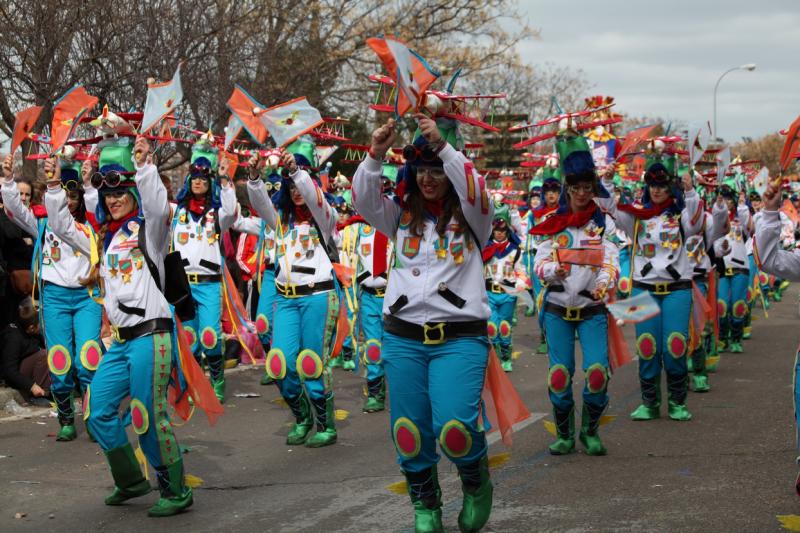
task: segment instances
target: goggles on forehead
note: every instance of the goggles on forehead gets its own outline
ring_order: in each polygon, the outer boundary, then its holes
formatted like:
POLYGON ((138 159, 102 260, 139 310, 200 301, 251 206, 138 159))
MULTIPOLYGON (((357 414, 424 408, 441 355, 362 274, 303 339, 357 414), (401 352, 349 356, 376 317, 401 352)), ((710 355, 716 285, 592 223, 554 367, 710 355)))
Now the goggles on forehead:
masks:
POLYGON ((63 189, 69 192, 78 191, 81 186, 81 184, 79 181, 70 179, 71 180, 62 181, 61 185, 63 189))
POLYGON ((446 179, 446 175, 443 169, 437 168, 422 167, 417 169, 417 175, 421 177, 424 176, 428 176, 434 179, 438 180, 442 180, 446 179))
POLYGON ((584 192, 588 193, 594 191, 594 185, 590 183, 577 183, 579 184, 569 185, 568 189, 572 192, 584 192))
POLYGON ((280 181, 273 182, 267 181, 265 183, 265 188, 268 192, 273 190, 277 192, 278 191, 280 190, 282 185, 280 181))
POLYGON ((212 170, 211 167, 194 164, 190 165, 190 176, 193 178, 198 178, 209 179, 212 174, 212 170))
POLYGON ((429 144, 425 144, 421 148, 414 145, 406 145, 403 149, 403 156, 406 162, 413 163, 417 162, 432 163, 438 159, 438 155, 435 149, 429 144))
POLYGON ((112 188, 120 186, 125 177, 134 174, 127 172, 120 172, 113 170, 105 173, 95 172, 90 179, 91 184, 95 189, 99 189, 104 186, 107 187, 112 188))

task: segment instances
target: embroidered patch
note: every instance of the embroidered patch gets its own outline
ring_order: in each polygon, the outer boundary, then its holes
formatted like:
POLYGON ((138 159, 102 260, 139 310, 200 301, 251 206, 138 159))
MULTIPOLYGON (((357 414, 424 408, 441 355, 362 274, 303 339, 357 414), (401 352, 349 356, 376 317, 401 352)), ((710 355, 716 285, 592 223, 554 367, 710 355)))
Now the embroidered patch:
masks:
POLYGON ((48 352, 48 367, 51 373, 55 375, 64 375, 71 369, 72 361, 68 350, 62 345, 54 345, 48 352))
POLYGON ((141 435, 147 432, 149 425, 149 414, 144 404, 140 400, 133 398, 130 403, 131 423, 136 434, 141 435))
POLYGON ((398 454, 407 459, 415 457, 421 452, 421 439, 419 430, 411 420, 405 417, 400 417, 395 422, 393 426, 393 432, 395 444, 398 454))
POLYGON ((559 394, 565 392, 571 384, 571 378, 568 370, 566 366, 562 364, 556 364, 550 368, 548 376, 548 388, 554 393, 559 394))
POLYGON ((365 342, 364 353, 367 364, 380 364, 382 360, 381 353, 381 344, 379 340, 374 339, 370 339, 365 342))
POLYGON ((472 446, 472 437, 464 424, 457 420, 449 420, 443 427, 440 433, 439 439, 441 447, 445 454, 452 458, 460 458, 466 456, 469 452, 472 446))
POLYGON ((197 343, 197 338, 196 334, 194 330, 191 326, 184 326, 184 333, 186 340, 194 350, 196 341, 197 343))
POLYGON ((361 255, 365 257, 369 256, 371 253, 371 243, 363 243, 361 246, 361 255))
POLYGON ((177 240, 180 245, 184 245, 188 243, 189 239, 189 235, 188 232, 178 232, 177 236, 177 240))
POLYGON ((255 321, 256 333, 259 335, 263 335, 267 333, 269 328, 269 321, 264 314, 258 314, 255 321))
POLYGON ((477 197, 475 182, 472 171, 474 167, 472 163, 466 162, 464 165, 465 176, 467 188, 467 199, 471 205, 475 205, 477 197))
POLYGON ((508 321, 502 320, 499 326, 499 335, 504 338, 509 338, 511 335, 512 329, 511 325, 508 321))
POLYGON ((681 357, 685 354, 686 348, 686 338, 682 333, 678 332, 674 332, 670 334, 667 340, 667 344, 668 350, 671 356, 676 359, 681 357))
POLYGON ((403 211, 400 218, 399 223, 399 228, 402 229, 407 229, 412 219, 412 214, 408 211, 403 211))
POLYGON ((586 372, 586 382, 588 391, 593 394, 601 392, 606 389, 607 379, 607 370, 601 363, 595 363, 588 368, 586 372))
POLYGON ((642 359, 649 360, 655 355, 657 347, 655 339, 653 335, 649 333, 644 333, 637 338, 637 352, 642 359))
POLYGON ((733 305, 732 313, 733 317, 737 319, 741 319, 745 317, 747 313, 748 307, 745 301, 741 300, 737 300, 733 305))
POLYGON ((553 237, 553 242, 561 248, 570 248, 573 243, 573 238, 570 232, 566 231, 562 231, 553 237))
POLYGON ((421 237, 411 236, 406 236, 403 241, 402 250, 402 254, 408 258, 413 258, 417 256, 420 250, 421 241, 421 237))
POLYGON ((717 309, 718 315, 721 319, 722 318, 727 316, 727 303, 723 300, 718 300, 717 305, 717 309))
POLYGON ((92 340, 85 342, 81 350, 80 357, 82 366, 86 369, 93 372, 98 368, 102 355, 101 349, 97 341, 92 340))
POLYGON ((490 339, 494 339, 496 338, 498 334, 498 330, 497 326, 494 322, 490 321, 487 324, 487 333, 490 339))
POLYGON ((315 351, 308 349, 304 349, 299 353, 296 364, 296 369, 299 376, 304 380, 312 380, 317 379, 321 376, 323 369, 322 361, 319 356, 315 351))
POLYGON ((620 292, 627 293, 630 291, 631 287, 631 282, 629 277, 621 277, 618 282, 618 288, 620 292))
POLYGON ((268 352, 265 363, 265 369, 267 374, 274 380, 280 380, 285 378, 286 372, 286 361, 282 350, 274 348, 268 352))
POLYGON ((202 346, 207 350, 209 350, 216 347, 218 338, 215 330, 209 326, 205 327, 200 336, 200 341, 202 346))

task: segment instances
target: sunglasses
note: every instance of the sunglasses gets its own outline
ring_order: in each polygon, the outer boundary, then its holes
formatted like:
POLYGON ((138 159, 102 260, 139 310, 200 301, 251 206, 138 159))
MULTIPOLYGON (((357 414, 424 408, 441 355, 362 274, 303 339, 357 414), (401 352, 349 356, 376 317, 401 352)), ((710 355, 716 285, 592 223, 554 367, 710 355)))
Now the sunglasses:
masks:
POLYGON ((125 177, 133 175, 133 172, 120 172, 113 170, 104 174, 100 172, 95 172, 92 176, 90 181, 92 186, 96 189, 99 189, 104 186, 111 188, 119 187, 125 177))
POLYGON ((406 162, 412 163, 416 162, 431 163, 438 159, 438 155, 435 149, 431 145, 427 144, 420 148, 414 145, 406 145, 403 149, 403 156, 406 162))
POLYGON ((81 185, 77 180, 66 180, 68 181, 63 181, 61 185, 63 189, 69 192, 78 191, 81 185))
POLYGON ((277 192, 281 189, 281 183, 280 181, 273 183, 269 181, 265 182, 265 188, 268 192, 273 190, 277 192))
POLYGON ((200 178, 209 179, 212 173, 212 169, 210 167, 194 164, 190 166, 190 176, 193 178, 200 178))
POLYGON ((127 192, 127 191, 117 189, 119 190, 114 190, 106 192, 103 195, 104 198, 119 199, 123 198, 127 192))
POLYGON ((418 177, 423 177, 427 176, 433 179, 438 180, 445 180, 446 176, 445 172, 441 169, 435 168, 426 168, 418 168, 417 172, 418 177))
POLYGON ((666 190, 670 189, 668 184, 660 183, 649 184, 650 189, 659 190, 666 190))

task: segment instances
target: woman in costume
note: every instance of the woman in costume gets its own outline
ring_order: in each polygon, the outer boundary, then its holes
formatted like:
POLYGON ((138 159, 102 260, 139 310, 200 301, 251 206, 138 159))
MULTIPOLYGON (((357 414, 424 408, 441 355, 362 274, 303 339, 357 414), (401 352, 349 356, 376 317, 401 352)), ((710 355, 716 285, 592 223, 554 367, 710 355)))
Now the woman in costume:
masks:
POLYGON ((574 340, 577 332, 583 355, 582 369, 585 377, 580 440, 589 456, 605 455, 607 451, 598 434, 600 419, 608 404, 609 359, 607 314, 602 301, 606 293, 613 288, 618 276, 619 265, 618 248, 611 238, 615 232, 614 222, 594 203, 593 198, 605 192, 600 189, 591 153, 585 138, 574 133, 559 136, 557 143, 565 186, 560 208, 548 220, 531 228, 531 234, 548 237, 539 246, 535 260, 535 272, 546 286, 542 311, 550 360, 548 379, 549 396, 553 405, 557 439, 549 448, 551 455, 571 454, 575 445, 572 383, 575 370, 574 340))
MULTIPOLYGON (((635 420, 651 420, 660 416, 661 394, 661 373, 663 368, 667 378, 668 412, 670 419, 686 421, 692 418, 686 406, 688 386, 686 357, 689 338, 689 324, 692 301, 692 268, 684 244, 686 239, 701 232, 704 219, 703 205, 694 189, 691 175, 686 173, 679 182, 675 172, 675 155, 665 155, 659 146, 647 163, 644 177, 646 185, 642 198, 643 208, 615 203, 611 200, 602 202, 616 222, 632 241, 632 264, 633 296, 647 290, 659 305, 661 312, 649 320, 636 324, 637 346, 642 403, 630 416, 635 420)), ((609 171, 604 177, 603 185, 609 193, 613 193, 612 166, 609 171)))
POLYGON ((461 531, 478 531, 485 525, 491 512, 493 488, 489 476, 486 438, 480 419, 481 394, 488 358, 487 318, 491 315, 485 290, 474 290, 484 283, 481 243, 489 241, 493 211, 484 183, 469 160, 458 149, 464 146, 454 122, 443 120, 443 130, 431 119, 418 113, 419 132, 413 143, 404 149, 406 164, 394 200, 382 194, 381 161, 397 137, 393 119, 374 132, 368 158, 359 165, 353 181, 353 200, 358 211, 377 230, 395 240, 395 253, 384 301, 384 331, 382 357, 389 387, 392 435, 415 513, 416 532, 442 532, 441 495, 437 473, 437 438, 442 451, 456 466, 462 482, 463 504, 458 520, 461 531))
POLYGON ((287 437, 287 445, 304 444, 313 448, 335 444, 337 439, 331 372, 326 363, 332 351, 332 342, 339 305, 335 284, 331 249, 335 250, 333 239, 337 216, 318 185, 308 173, 316 159, 312 141, 301 138, 288 147, 281 159, 285 178, 279 192, 271 199, 260 176, 260 157, 255 153, 249 161, 250 171, 249 194, 252 205, 275 233, 275 286, 277 290, 272 341, 266 362, 267 372, 276 382, 296 420, 287 437), (317 430, 313 436, 309 436, 315 421, 317 430))
MULTIPOLYGON (((53 398, 56 404, 60 429, 56 437, 57 441, 70 441, 76 438, 74 403, 73 396, 76 389, 76 380, 85 405, 85 395, 100 362, 103 350, 100 340, 102 308, 80 282, 90 271, 89 256, 81 253, 55 234, 52 230, 42 205, 38 213, 23 204, 13 177, 13 157, 9 154, 3 164, 4 182, 2 186, 3 204, 11 219, 35 239, 33 270, 41 299, 41 324, 48 353, 48 365, 51 376, 53 398)), ((80 165, 68 158, 60 158, 60 185, 65 191, 70 215, 87 230, 93 231, 88 222, 80 165)))
POLYGON ((150 516, 170 516, 178 513, 193 504, 192 490, 184 484, 183 460, 167 412, 167 389, 172 363, 174 337, 172 312, 159 287, 164 287, 164 272, 157 269, 152 274, 148 264, 162 265, 169 245, 170 211, 166 190, 152 161, 149 143, 142 136, 136 140, 135 150, 139 164, 133 163, 131 137, 106 139, 99 144, 99 171, 92 176, 92 184, 99 194, 96 215, 100 228, 96 237, 86 226, 75 221, 69 211, 67 196, 60 182, 60 170, 54 160, 48 160, 45 169, 51 174, 45 199, 50 228, 56 236, 86 257, 90 257, 104 289, 104 307, 114 333, 114 340, 86 393, 84 419, 106 455, 115 484, 114 492, 104 500, 107 505, 119 505, 129 499, 147 494, 152 489, 143 474, 127 436, 118 408, 125 397, 130 396, 131 423, 147 460, 156 470, 161 496, 157 504, 147 510, 150 516), (144 235, 139 234, 144 224, 144 235))
POLYGON ((196 310, 194 318, 185 322, 184 326, 192 341, 192 351, 199 362, 204 354, 209 371, 211 383, 220 402, 224 402, 225 388, 223 346, 221 327, 223 294, 224 260, 221 249, 221 239, 223 234, 228 231, 235 219, 235 194, 232 188, 233 202, 222 202, 216 176, 218 161, 217 149, 213 145, 213 137, 204 134, 193 146, 190 162, 190 172, 177 196, 171 226, 171 249, 180 252, 189 282, 196 310))
POLYGON ((520 238, 513 229, 508 206, 495 207, 492 238, 482 252, 485 265, 485 282, 491 313, 488 328, 489 339, 496 349, 504 371, 509 372, 513 371, 512 352, 513 320, 517 302, 516 292, 527 290, 529 282, 521 260, 520 238))

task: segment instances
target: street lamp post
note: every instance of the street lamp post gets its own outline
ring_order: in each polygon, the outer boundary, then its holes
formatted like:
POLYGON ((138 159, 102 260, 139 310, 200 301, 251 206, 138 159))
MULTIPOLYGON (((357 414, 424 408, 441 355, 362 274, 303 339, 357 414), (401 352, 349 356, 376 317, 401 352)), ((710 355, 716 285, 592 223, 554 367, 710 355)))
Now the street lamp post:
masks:
POLYGON ((720 83, 725 76, 731 72, 738 70, 754 71, 757 65, 753 63, 749 63, 736 67, 734 67, 724 72, 718 79, 715 85, 713 96, 713 123, 714 137, 719 138, 717 130, 717 91, 720 83))

